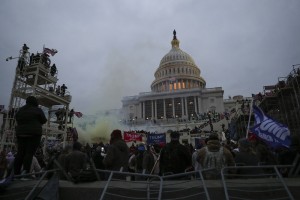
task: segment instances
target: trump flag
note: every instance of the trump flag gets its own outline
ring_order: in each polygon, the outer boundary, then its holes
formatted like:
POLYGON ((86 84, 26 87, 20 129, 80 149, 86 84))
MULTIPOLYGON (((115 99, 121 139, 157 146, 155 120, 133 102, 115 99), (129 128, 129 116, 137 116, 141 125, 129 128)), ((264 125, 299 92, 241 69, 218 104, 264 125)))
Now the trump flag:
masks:
POLYGON ((285 147, 289 148, 291 141, 290 132, 287 126, 284 125, 276 121, 270 117, 265 114, 264 113, 260 108, 254 105, 253 107, 253 111, 255 119, 255 123, 253 127, 250 128, 251 132, 258 136, 261 139, 272 148, 285 147))
POLYGON ((161 134, 155 133, 149 133, 147 136, 147 144, 150 145, 157 144, 162 145, 166 144, 166 134, 164 133, 159 133, 161 134))

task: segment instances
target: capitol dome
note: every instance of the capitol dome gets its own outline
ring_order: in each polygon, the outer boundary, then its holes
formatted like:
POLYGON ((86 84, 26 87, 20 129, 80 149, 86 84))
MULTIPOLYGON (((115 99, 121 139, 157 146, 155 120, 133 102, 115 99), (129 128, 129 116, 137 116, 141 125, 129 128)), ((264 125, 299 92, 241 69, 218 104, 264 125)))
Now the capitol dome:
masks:
POLYGON ((200 70, 195 63, 193 59, 190 55, 183 51, 179 47, 179 41, 176 36, 176 32, 174 29, 173 34, 173 40, 171 41, 172 49, 161 59, 160 64, 154 75, 155 79, 151 85, 151 91, 156 92, 174 91, 198 88, 200 89, 205 88, 206 84, 205 80, 200 76, 201 71, 200 70))

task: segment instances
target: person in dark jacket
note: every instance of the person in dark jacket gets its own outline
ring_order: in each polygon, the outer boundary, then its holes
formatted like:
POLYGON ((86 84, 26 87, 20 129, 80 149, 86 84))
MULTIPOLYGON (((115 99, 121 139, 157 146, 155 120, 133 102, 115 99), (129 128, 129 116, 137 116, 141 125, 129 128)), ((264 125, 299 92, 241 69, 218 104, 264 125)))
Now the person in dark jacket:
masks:
MULTIPOLYGON (((238 142, 238 147, 239 151, 236 153, 235 160, 236 165, 243 166, 258 166, 259 164, 259 160, 257 156, 251 146, 251 143, 245 138, 241 138, 238 142)), ((236 173, 246 175, 250 175, 261 174, 262 172, 262 170, 258 168, 252 167, 254 168, 242 168, 238 169, 236 173)))
POLYGON ((77 142, 74 142, 73 145, 73 151, 66 156, 65 161, 65 169, 68 174, 72 177, 75 182, 78 182, 80 178, 79 176, 81 172, 87 169, 87 163, 88 159, 87 154, 81 151, 82 147, 81 143, 77 142))
POLYGON ((126 143, 122 138, 122 134, 120 130, 114 130, 111 134, 110 145, 108 146, 107 153, 103 161, 103 163, 105 166, 107 170, 118 171, 120 171, 121 167, 123 168, 123 171, 127 171, 128 167, 129 153, 129 148, 126 143))
POLYGON ((163 175, 169 173, 177 174, 180 173, 184 173, 189 167, 190 169, 192 165, 191 158, 191 154, 188 148, 180 143, 179 141, 180 135, 178 132, 172 132, 170 135, 171 139, 170 143, 166 144, 161 151, 160 158, 160 166, 159 164, 160 170, 160 174, 163 175))
POLYGON ((37 99, 33 96, 29 96, 26 100, 26 105, 20 108, 16 115, 16 120, 17 124, 16 128, 17 146, 17 154, 15 160, 14 167, 14 171, 15 175, 19 175, 21 172, 22 165, 24 173, 29 173, 33 156, 35 153, 40 143, 42 134, 42 125, 46 123, 47 119, 42 109, 38 107, 38 103, 37 99))
MULTIPOLYGON (((104 147, 100 146, 98 146, 95 151, 94 151, 92 155, 92 159, 95 165, 96 170, 97 169, 104 170, 105 168, 103 162, 104 156, 102 154, 102 147, 104 152, 104 147)), ((97 173, 99 174, 101 179, 104 180, 105 178, 104 173, 100 172, 97 173)))

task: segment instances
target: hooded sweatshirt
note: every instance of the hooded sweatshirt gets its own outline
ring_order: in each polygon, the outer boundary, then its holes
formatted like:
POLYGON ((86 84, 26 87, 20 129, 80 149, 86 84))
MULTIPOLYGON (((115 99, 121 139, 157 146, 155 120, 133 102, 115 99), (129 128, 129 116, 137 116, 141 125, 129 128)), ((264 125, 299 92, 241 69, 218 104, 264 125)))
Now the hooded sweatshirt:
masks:
POLYGON ((105 166, 107 170, 118 171, 119 171, 121 167, 123 167, 123 171, 127 171, 128 165, 129 153, 129 149, 127 145, 123 139, 116 139, 108 146, 107 153, 103 161, 103 163, 105 166))

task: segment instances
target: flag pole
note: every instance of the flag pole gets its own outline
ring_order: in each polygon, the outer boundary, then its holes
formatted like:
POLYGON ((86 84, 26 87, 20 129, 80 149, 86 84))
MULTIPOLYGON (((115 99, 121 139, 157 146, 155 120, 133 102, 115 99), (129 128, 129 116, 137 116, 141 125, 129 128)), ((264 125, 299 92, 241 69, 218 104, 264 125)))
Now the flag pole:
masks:
POLYGON ((246 133, 246 138, 247 140, 248 136, 250 125, 251 117, 253 109, 253 96, 250 104, 250 107, 249 116, 248 123, 246 133))

